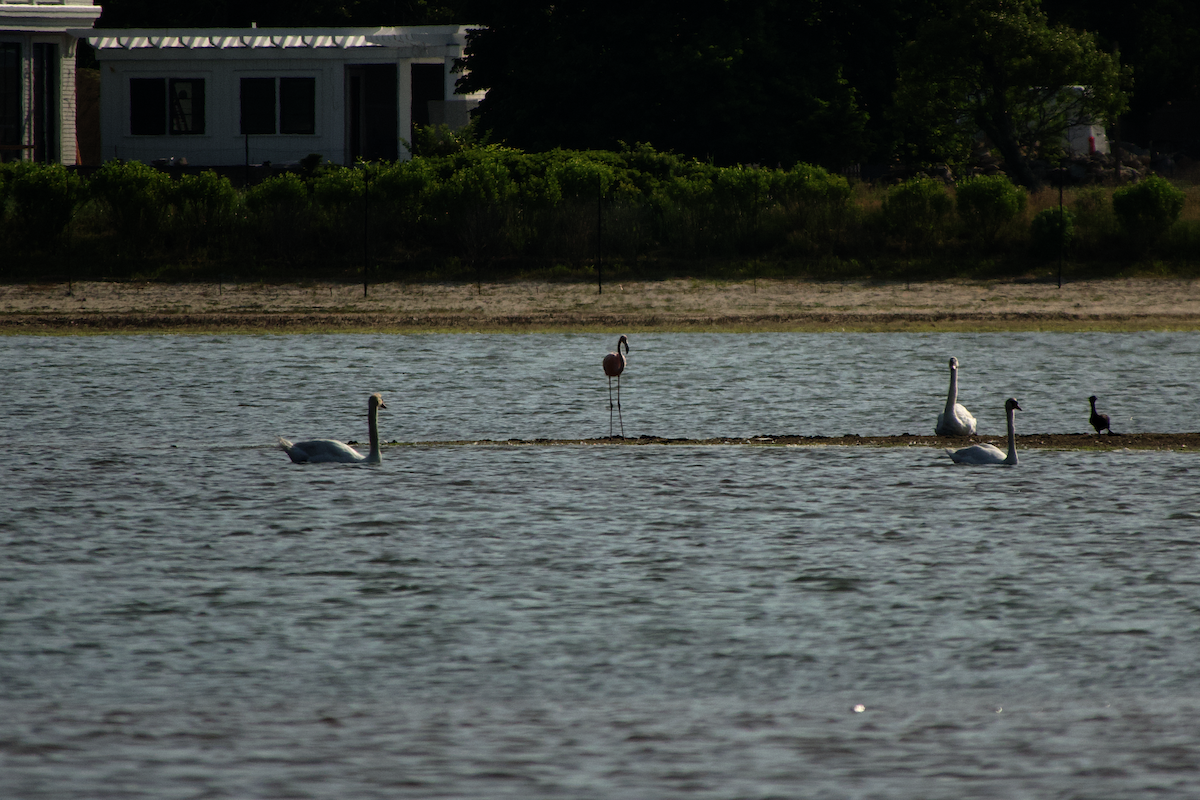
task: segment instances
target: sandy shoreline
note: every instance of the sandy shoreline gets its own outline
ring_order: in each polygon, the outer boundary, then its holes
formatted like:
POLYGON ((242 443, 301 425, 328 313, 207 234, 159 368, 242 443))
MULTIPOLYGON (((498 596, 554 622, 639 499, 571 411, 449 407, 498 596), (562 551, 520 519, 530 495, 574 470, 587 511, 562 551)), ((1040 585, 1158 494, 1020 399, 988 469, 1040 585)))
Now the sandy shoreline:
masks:
POLYGON ((370 286, 365 299, 362 285, 320 283, 307 285, 110 283, 40 284, 0 285, 0 333, 176 332, 465 331, 667 330, 722 331, 761 330, 800 331, 841 330, 876 331, 935 330, 1200 330, 1200 281, 1141 278, 1069 282, 1059 289, 1055 283, 1010 281, 962 281, 923 283, 818 282, 773 280, 716 282, 683 279, 606 285, 600 294, 594 284, 524 283, 488 284, 383 284, 370 286))

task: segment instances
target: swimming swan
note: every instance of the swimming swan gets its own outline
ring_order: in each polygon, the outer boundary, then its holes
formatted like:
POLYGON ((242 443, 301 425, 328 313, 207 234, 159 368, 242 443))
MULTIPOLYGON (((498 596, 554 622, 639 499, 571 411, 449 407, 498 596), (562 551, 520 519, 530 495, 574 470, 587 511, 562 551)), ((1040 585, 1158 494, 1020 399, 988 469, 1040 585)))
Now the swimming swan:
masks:
POLYGON ((380 393, 370 395, 368 403, 368 419, 370 450, 368 455, 364 456, 354 449, 340 441, 328 439, 317 439, 293 443, 279 436, 279 447, 286 452, 294 463, 306 463, 329 462, 377 464, 381 463, 381 454, 377 426, 377 409, 386 408, 380 393))
POLYGON ((1008 449, 1007 454, 991 444, 979 444, 953 451, 946 448, 947 453, 954 462, 975 465, 1018 465, 1018 460, 1015 443, 1014 412, 1022 409, 1015 398, 1008 398, 1005 403, 1008 431, 1008 449))
POLYGON ((957 403, 958 383, 958 360, 953 357, 949 359, 950 375, 950 381, 945 410, 938 415, 935 434, 939 436, 967 436, 976 434, 977 424, 976 418, 963 406, 957 403))

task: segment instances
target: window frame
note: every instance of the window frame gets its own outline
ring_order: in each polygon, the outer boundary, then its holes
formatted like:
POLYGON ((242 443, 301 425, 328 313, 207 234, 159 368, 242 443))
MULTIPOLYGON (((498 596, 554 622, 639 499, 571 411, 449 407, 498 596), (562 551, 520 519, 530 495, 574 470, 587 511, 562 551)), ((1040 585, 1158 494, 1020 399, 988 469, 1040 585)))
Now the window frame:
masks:
POLYGON ((318 76, 310 73, 277 73, 273 75, 260 73, 238 76, 238 91, 239 134, 258 136, 319 136, 317 111, 318 76), (266 124, 268 106, 271 114, 271 125, 266 124), (247 106, 247 102, 256 103, 258 108, 247 106))
POLYGON ((168 102, 168 134, 185 136, 204 135, 206 131, 206 95, 204 78, 167 78, 168 102), (180 104, 180 99, 175 86, 185 84, 191 87, 192 95, 189 99, 191 107, 185 112, 180 104), (186 127, 177 127, 176 109, 179 109, 179 121, 182 125, 185 116, 190 120, 186 127))
POLYGON ((129 121, 128 136, 207 136, 206 104, 206 90, 207 76, 183 77, 128 75, 129 121), (176 86, 186 84, 191 87, 190 107, 186 112, 187 123, 184 122, 184 111, 178 104, 179 98, 176 93, 176 86), (177 107, 182 115, 176 116, 177 107))

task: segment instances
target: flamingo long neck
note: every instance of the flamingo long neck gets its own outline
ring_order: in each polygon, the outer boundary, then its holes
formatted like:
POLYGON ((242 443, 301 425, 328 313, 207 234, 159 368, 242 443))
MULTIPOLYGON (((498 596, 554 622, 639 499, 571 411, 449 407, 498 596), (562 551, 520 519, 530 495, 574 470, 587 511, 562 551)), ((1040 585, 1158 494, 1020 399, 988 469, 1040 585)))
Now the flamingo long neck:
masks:
POLYGON ((377 407, 373 405, 369 408, 369 440, 370 448, 367 460, 373 463, 377 463, 381 461, 381 454, 377 424, 377 407))
POLYGON ((1007 456, 1004 463, 1011 465, 1018 465, 1018 460, 1015 441, 1015 428, 1014 423, 1015 409, 1008 407, 1007 412, 1008 442, 1007 456))
POLYGON ((945 412, 947 419, 954 417, 954 411, 957 400, 957 377, 958 373, 956 368, 950 369, 950 380, 945 412))

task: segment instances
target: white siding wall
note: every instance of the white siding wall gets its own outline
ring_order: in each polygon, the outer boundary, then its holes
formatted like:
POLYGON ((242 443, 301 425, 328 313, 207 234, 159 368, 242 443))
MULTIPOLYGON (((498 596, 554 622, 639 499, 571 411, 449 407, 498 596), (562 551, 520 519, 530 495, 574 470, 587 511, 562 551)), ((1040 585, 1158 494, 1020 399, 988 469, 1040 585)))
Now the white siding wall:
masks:
MULTIPOLYGON (((316 81, 316 132, 311 135, 250 135, 249 163, 291 164, 314 152, 335 163, 348 163, 346 67, 385 63, 397 67, 397 117, 398 155, 402 160, 411 156, 405 145, 411 130, 411 63, 443 63, 447 99, 451 98, 458 74, 451 72, 455 58, 461 56, 465 28, 458 25, 384 29, 116 30, 96 31, 91 39, 101 66, 101 158, 147 161, 186 157, 188 165, 231 166, 247 163, 246 138, 240 131, 240 80, 244 77, 314 77, 316 81), (205 82, 205 130, 203 134, 132 135, 130 120, 130 80, 134 78, 203 78, 205 82)), ((446 119, 457 127, 467 122, 466 109, 477 104, 478 98, 452 97, 454 119, 446 119)))
POLYGON ((327 60, 309 59, 249 59, 213 60, 190 58, 169 61, 134 60, 102 64, 101 156, 106 160, 115 158, 148 162, 160 158, 186 158, 191 165, 232 165, 245 163, 248 142, 250 163, 289 163, 315 152, 336 163, 344 160, 345 145, 343 64, 327 60), (242 78, 278 78, 283 77, 311 77, 315 79, 316 111, 315 134, 280 134, 243 136, 240 132, 240 82, 242 78), (197 134, 151 136, 130 134, 130 80, 134 78, 202 78, 205 82, 205 133, 197 134))

